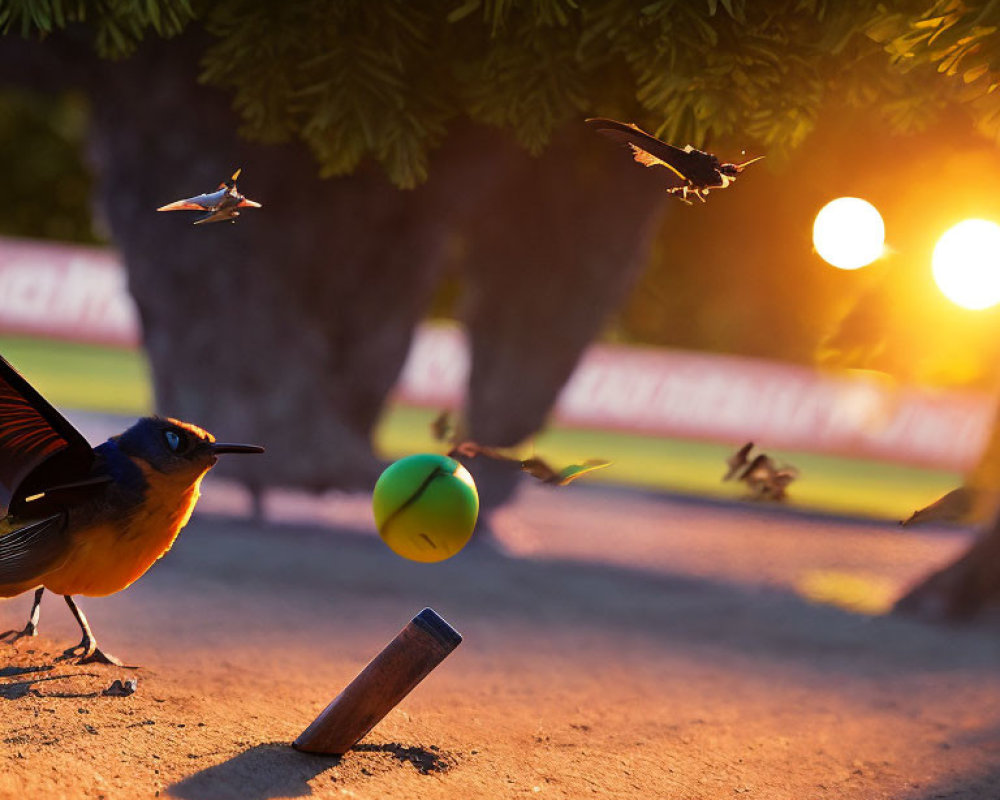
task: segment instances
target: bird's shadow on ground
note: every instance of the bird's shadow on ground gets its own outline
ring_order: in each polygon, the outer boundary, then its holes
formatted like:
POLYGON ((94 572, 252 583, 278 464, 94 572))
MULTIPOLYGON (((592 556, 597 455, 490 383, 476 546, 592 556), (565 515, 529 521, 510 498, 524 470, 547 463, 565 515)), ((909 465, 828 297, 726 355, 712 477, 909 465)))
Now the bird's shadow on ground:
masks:
MULTIPOLYGON (((17 700, 29 696, 51 698, 66 698, 71 699, 94 698, 101 695, 101 691, 81 692, 42 691, 35 686, 44 681, 55 681, 69 676, 53 676, 27 681, 14 682, 0 685, 0 699, 17 700)), ((80 677, 100 677, 89 673, 80 673, 80 677)))
POLYGON ((55 668, 51 664, 21 666, 15 665, 0 668, 0 678, 23 678, 20 680, 0 682, 0 699, 18 700, 28 696, 66 698, 84 698, 97 697, 101 691, 79 692, 42 691, 37 685, 48 682, 64 680, 76 677, 97 678, 102 676, 95 673, 85 672, 77 672, 53 675, 46 674, 55 668))
MULTIPOLYGON (((339 766, 350 756, 312 754, 299 752, 286 743, 272 742, 255 746, 225 761, 188 777, 171 786, 169 790, 171 795, 188 800, 267 800, 278 797, 298 797, 311 795, 312 791, 309 782, 326 771, 339 766)), ((362 744, 355 747, 351 753, 365 753, 388 754, 401 764, 410 764, 421 774, 446 771, 452 765, 449 757, 437 751, 394 743, 362 744)), ((364 770, 362 774, 372 774, 364 770)))

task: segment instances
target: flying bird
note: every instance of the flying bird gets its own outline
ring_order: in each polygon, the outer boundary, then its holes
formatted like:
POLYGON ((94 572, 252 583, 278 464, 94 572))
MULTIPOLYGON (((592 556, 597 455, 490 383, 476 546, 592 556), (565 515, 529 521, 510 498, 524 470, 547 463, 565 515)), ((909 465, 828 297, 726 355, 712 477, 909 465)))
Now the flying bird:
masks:
POLYGON ((584 475, 611 465, 607 460, 592 459, 557 470, 544 460, 537 457, 523 459, 504 453, 498 449, 480 445, 471 440, 457 443, 447 455, 458 460, 465 458, 471 459, 478 455, 482 455, 493 460, 516 465, 522 470, 543 483, 559 486, 564 486, 584 475))
POLYGON ((459 426, 454 423, 450 411, 444 409, 430 424, 432 436, 438 441, 447 442, 452 446, 448 456, 458 460, 469 459, 482 455, 495 461, 516 465, 523 471, 542 482, 552 485, 564 486, 590 472, 609 466, 610 462, 597 459, 592 459, 557 470, 552 467, 543 459, 536 457, 522 459, 515 455, 508 454, 499 449, 481 445, 473 441, 460 439, 459 426))
POLYGON ((753 499, 776 501, 785 501, 787 488, 798 476, 798 472, 794 467, 786 466, 779 466, 766 454, 760 453, 749 464, 739 478, 748 485, 753 499))
POLYGON ((772 458, 763 453, 758 453, 753 459, 749 457, 755 443, 748 441, 727 459, 727 471, 722 480, 727 481, 735 477, 739 480, 745 482, 750 490, 750 495, 753 499, 781 501, 786 498, 787 487, 799 476, 798 470, 788 465, 779 466, 772 458))
POLYGON ((689 195, 705 203, 710 190, 716 188, 725 188, 749 165, 765 157, 760 156, 741 163, 721 163, 715 155, 696 149, 689 145, 682 149, 662 141, 633 125, 605 118, 590 118, 585 122, 598 132, 615 141, 631 147, 635 161, 648 167, 659 166, 665 167, 669 174, 667 192, 690 205, 689 195))
POLYGON ((237 191, 236 181, 242 170, 237 168, 229 182, 222 182, 216 191, 179 200, 160 207, 157 211, 199 211, 207 212, 193 223, 199 224, 224 221, 228 220, 233 222, 240 214, 239 208, 260 208, 261 204, 248 199, 237 191))
POLYGON ((80 644, 65 651, 64 657, 79 657, 79 663, 121 663, 103 651, 72 595, 105 596, 122 590, 143 575, 155 561, 165 553, 188 520, 197 501, 201 479, 223 453, 263 453, 260 446, 216 442, 214 437, 199 427, 170 418, 147 417, 95 448, 6 361, 0 356, 0 506, 6 506, 6 516, 0 518, 0 597, 13 597, 31 589, 36 592, 26 628, 0 633, 0 640, 11 642, 37 633, 41 599, 45 589, 63 595, 83 634, 80 644))

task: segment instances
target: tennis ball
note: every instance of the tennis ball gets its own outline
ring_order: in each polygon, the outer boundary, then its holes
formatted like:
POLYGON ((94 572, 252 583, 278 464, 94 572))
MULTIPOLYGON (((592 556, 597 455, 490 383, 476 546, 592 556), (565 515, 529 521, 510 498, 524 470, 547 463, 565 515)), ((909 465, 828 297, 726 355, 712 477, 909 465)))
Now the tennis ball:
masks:
POLYGON ((434 454, 416 454, 396 461, 383 472, 375 486, 372 500, 375 523, 381 537, 395 553, 410 560, 427 563, 442 561, 458 553, 471 538, 479 510, 479 498, 473 479, 465 467, 450 457, 434 454))

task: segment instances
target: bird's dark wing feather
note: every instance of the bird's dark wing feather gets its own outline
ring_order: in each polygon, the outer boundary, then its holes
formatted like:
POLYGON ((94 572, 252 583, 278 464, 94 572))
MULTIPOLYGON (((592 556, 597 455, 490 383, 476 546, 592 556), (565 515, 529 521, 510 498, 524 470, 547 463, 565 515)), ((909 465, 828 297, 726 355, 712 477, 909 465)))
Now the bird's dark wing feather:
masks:
POLYGON ((213 210, 198 218, 194 223, 196 225, 201 224, 218 222, 230 220, 239 215, 239 211, 232 207, 213 210))
POLYGON ((666 143, 632 125, 605 118, 594 118, 586 120, 587 124, 603 135, 620 143, 629 145, 633 150, 636 160, 648 166, 658 162, 668 168, 678 180, 678 186, 691 181, 697 185, 714 179, 715 171, 708 155, 696 150, 685 150, 666 143), (647 154, 653 158, 647 158, 642 154, 647 154))
POLYGON ((739 477, 740 480, 768 480, 774 473, 774 466, 772 460, 766 454, 760 453, 752 460, 739 477))
POLYGON ((746 443, 735 452, 726 462, 728 466, 727 472, 723 478, 723 481, 728 481, 741 469, 747 464, 749 454, 755 444, 751 441, 746 443))
POLYGON ((0 586, 34 582, 59 565, 67 554, 68 535, 65 514, 59 513, 5 533, 0 532, 0 586))
POLYGON ((0 504, 11 510, 28 496, 44 491, 48 485, 71 483, 87 478, 94 458, 92 448, 79 432, 40 395, 6 360, 0 357, 0 504))

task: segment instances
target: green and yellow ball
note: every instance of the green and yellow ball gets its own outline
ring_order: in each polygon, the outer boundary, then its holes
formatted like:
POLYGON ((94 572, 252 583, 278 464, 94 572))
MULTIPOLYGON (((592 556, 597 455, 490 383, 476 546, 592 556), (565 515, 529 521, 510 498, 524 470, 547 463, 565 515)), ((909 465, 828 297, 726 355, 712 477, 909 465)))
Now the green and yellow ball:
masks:
POLYGON ((375 486, 372 500, 375 523, 381 537, 396 554, 414 561, 428 563, 442 561, 458 553, 470 540, 478 516, 479 498, 472 476, 459 462, 447 456, 435 454, 416 454, 396 461, 383 472, 375 486))

